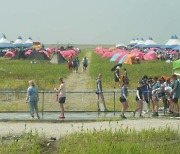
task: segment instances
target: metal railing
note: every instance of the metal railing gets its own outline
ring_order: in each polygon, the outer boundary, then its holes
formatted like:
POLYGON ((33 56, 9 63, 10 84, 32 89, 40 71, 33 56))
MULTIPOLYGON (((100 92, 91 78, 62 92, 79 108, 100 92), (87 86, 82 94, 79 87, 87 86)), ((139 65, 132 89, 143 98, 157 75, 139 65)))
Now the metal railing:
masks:
MULTIPOLYGON (((94 91, 67 91, 66 93, 67 99, 65 105, 65 111, 97 111, 97 106, 96 104, 97 100, 97 96, 96 91, 92 90, 94 91)), ((0 91, 0 111, 27 111, 29 110, 28 106, 25 102, 26 96, 27 91, 0 91)), ((56 102, 56 94, 58 94, 54 91, 39 91, 39 102, 38 104, 39 110, 42 114, 42 119, 44 116, 44 112, 47 111, 59 111, 59 103, 53 103, 56 102)), ((117 111, 121 111, 121 104, 119 101, 120 94, 120 90, 112 90, 110 91, 103 91, 107 108, 109 109, 107 110, 114 112, 114 116, 117 111)), ((134 106, 136 106, 135 99, 136 94, 136 90, 129 90, 129 95, 128 97, 130 101, 129 100, 129 105, 131 109, 134 109, 134 106)))

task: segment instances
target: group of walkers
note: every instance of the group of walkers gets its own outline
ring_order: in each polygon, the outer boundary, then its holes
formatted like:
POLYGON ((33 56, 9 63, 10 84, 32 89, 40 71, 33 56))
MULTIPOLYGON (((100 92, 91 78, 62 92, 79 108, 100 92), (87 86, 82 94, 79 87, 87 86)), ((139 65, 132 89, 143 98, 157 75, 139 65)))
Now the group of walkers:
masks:
MULTIPOLYGON (((29 86, 27 90, 26 101, 28 103, 30 111, 31 119, 34 119, 36 114, 37 119, 41 119, 40 118, 38 111, 38 102, 39 100, 38 89, 34 81, 32 80, 29 81, 29 86)), ((65 118, 64 113, 64 104, 66 100, 66 95, 65 84, 63 80, 63 78, 59 77, 59 88, 57 88, 53 89, 57 92, 57 101, 59 102, 60 106, 60 110, 61 114, 57 117, 60 119, 64 119, 65 118)), ((80 65, 78 57, 74 58, 71 57, 68 61, 68 69, 73 69, 74 72, 77 72, 78 70, 78 66, 80 65)), ((83 69, 83 71, 86 71, 88 65, 88 61, 86 57, 84 57, 82 61, 83 69)))
MULTIPOLYGON (((178 100, 180 97, 180 82, 177 77, 178 76, 174 74, 170 77, 163 76, 159 78, 158 77, 148 78, 147 75, 143 76, 141 80, 137 83, 136 95, 135 99, 137 103, 137 107, 133 112, 133 117, 135 117, 137 112, 139 112, 139 117, 142 117, 143 103, 146 102, 148 107, 147 112, 151 111, 150 110, 150 104, 152 104, 152 116, 159 116, 159 102, 161 99, 164 105, 164 110, 168 110, 170 115, 177 117, 179 117, 179 109, 178 100)), ((115 79, 114 88, 116 88, 117 77, 118 79, 123 81, 117 83, 119 83, 120 93, 120 97, 119 99, 122 104, 122 108, 121 117, 126 120, 125 112, 127 111, 128 107, 128 90, 127 85, 129 84, 129 80, 127 75, 127 71, 128 70, 124 69, 122 77, 122 80, 119 74, 119 69, 121 69, 117 66, 115 70, 115 79)), ((40 117, 38 113, 38 107, 37 103, 39 99, 37 86, 35 85, 34 81, 30 80, 29 82, 29 86, 27 90, 26 102, 29 104, 31 118, 34 118, 35 112, 37 117, 39 119, 41 118, 40 117)), ((108 111, 103 94, 102 83, 101 79, 103 77, 101 73, 99 73, 96 79, 96 87, 97 101, 97 105, 98 111, 108 111), (100 106, 100 99, 102 102, 102 106, 100 106)), ((63 80, 63 78, 59 77, 59 88, 57 88, 53 89, 57 92, 57 101, 58 101, 60 105, 60 109, 61 113, 58 118, 60 119, 64 119, 65 118, 64 113, 64 104, 66 100, 66 95, 65 84, 63 80)), ((86 70, 87 66, 87 63, 83 63, 83 67, 86 67, 82 70, 86 70)), ((86 60, 85 56, 82 61, 86 60)))
MULTIPOLYGON (((78 69, 80 65, 80 61, 79 61, 78 57, 70 57, 68 60, 68 70, 71 70, 76 73, 78 72, 78 69)), ((86 57, 84 57, 82 63, 83 67, 83 71, 85 71, 88 65, 88 61, 86 57)))
MULTIPOLYGON (((143 80, 138 81, 137 91, 136 93, 136 97, 135 99, 137 103, 137 107, 133 112, 133 117, 135 117, 137 111, 138 113, 139 111, 139 117, 142 117, 143 104, 144 102, 148 104, 148 107, 147 112, 151 111, 150 110, 150 103, 152 103, 152 116, 159 116, 159 101, 162 100, 164 106, 164 110, 166 111, 168 110, 170 115, 174 117, 179 117, 179 109, 178 100, 180 97, 180 82, 177 78, 177 75, 173 74, 171 78, 163 76, 158 79, 158 77, 150 78, 149 79, 146 75, 141 79, 143 80)), ((128 107, 128 99, 127 101, 128 94, 127 83, 124 82, 122 85, 121 90, 120 102, 122 103, 122 118, 126 119, 126 117, 124 114, 126 111, 128 107)))

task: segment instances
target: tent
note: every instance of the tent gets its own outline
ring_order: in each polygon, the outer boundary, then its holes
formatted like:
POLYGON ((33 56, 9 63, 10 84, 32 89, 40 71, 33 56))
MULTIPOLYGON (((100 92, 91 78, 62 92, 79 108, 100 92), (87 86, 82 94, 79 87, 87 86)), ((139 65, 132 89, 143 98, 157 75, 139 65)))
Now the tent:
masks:
POLYGON ((158 48, 161 46, 159 45, 154 41, 152 37, 149 37, 144 43, 144 44, 140 46, 143 48, 158 48))
POLYGON ((33 59, 40 60, 49 60, 49 59, 44 53, 40 53, 36 51, 32 51, 26 59, 29 60, 35 60, 33 59))
POLYGON ((20 51, 16 51, 14 56, 12 58, 13 60, 20 59, 25 59, 26 58, 25 51, 21 50, 20 51))
POLYGON ((116 61, 116 59, 122 54, 118 53, 116 53, 111 57, 110 61, 116 61))
POLYGON ((177 60, 173 62, 173 70, 174 74, 179 75, 180 75, 180 59, 178 60, 177 60))
POLYGON ((144 60, 156 60, 157 58, 157 53, 155 51, 151 50, 150 50, 144 55, 143 59, 144 57, 144 60))
POLYGON ((22 37, 20 35, 14 43, 12 43, 16 46, 14 47, 24 47, 23 40, 22 42, 22 37))
POLYGON ((24 47, 27 47, 28 48, 33 46, 33 42, 31 37, 29 37, 27 41, 24 43, 24 47))
POLYGON ((131 54, 127 56, 124 61, 125 64, 133 64, 134 61, 136 56, 132 54, 131 56, 131 54))
POLYGON ((58 53, 54 53, 54 56, 53 54, 51 61, 50 59, 50 63, 56 64, 60 64, 67 63, 67 60, 64 58, 63 57, 60 52, 56 52, 58 53))
POLYGON ((11 44, 9 40, 7 40, 5 35, 3 34, 2 38, 0 40, 0 48, 3 48, 1 49, 6 48, 14 48, 15 47, 12 43, 11 44))
POLYGON ((163 49, 172 49, 176 48, 176 46, 180 45, 180 42, 175 34, 175 36, 172 35, 172 36, 167 42, 164 46, 160 47, 163 49))
POLYGON ((125 54, 119 61, 119 62, 117 63, 122 64, 126 58, 129 54, 125 54))

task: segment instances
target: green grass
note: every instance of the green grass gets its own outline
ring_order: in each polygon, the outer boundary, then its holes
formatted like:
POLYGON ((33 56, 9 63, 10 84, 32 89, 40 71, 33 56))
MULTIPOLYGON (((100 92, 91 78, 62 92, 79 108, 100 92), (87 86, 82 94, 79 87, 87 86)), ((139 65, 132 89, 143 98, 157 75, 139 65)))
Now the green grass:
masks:
POLYGON ((18 135, 18 136, 10 134, 7 136, 3 136, 0 140, 0 154, 9 153, 13 154, 20 153, 29 153, 33 154, 48 153, 81 154, 87 153, 90 154, 110 154, 108 153, 115 154, 136 154, 143 153, 150 154, 155 153, 159 154, 170 153, 174 154, 179 153, 180 147, 180 135, 178 131, 172 130, 169 128, 154 130, 154 129, 138 131, 132 130, 127 128, 124 130, 120 128, 114 131, 110 130, 102 130, 98 131, 94 129, 93 131, 87 130, 83 130, 83 125, 78 132, 73 134, 68 135, 52 142, 44 135, 40 135, 37 131, 31 131, 27 133, 23 132, 22 135, 18 135))
MULTIPOLYGON (((171 76, 172 72, 172 63, 166 63, 165 61, 161 61, 155 60, 157 61, 142 61, 141 64, 135 64, 131 65, 123 64, 120 70, 120 74, 124 73, 123 72, 123 69, 126 68, 130 82, 129 87, 129 89, 136 89, 137 85, 137 82, 145 75, 149 76, 147 77, 152 77, 156 76, 159 77, 163 75, 170 76, 171 76)), ((113 62, 110 62, 109 59, 103 58, 100 56, 94 53, 93 52, 92 56, 90 68, 90 75, 94 81, 91 82, 91 85, 95 84, 95 80, 98 74, 101 73, 103 74, 102 82, 104 89, 113 89, 114 81, 114 76, 112 70, 111 72, 111 68, 117 63, 113 62)))
MULTIPOLYGON (((57 83, 59 75, 60 77, 66 78, 70 72, 69 72, 67 68, 67 64, 52 64, 51 65, 49 61, 37 61, 37 64, 31 64, 31 60, 14 60, 1 58, 0 63, 0 90, 4 91, 5 90, 24 90, 27 88, 29 79, 30 80, 35 80, 36 84, 37 84, 39 89, 42 90, 52 90, 54 87, 53 83, 57 83)), ((81 61, 82 57, 86 54, 87 50, 83 50, 78 56, 78 57, 81 61)))
POLYGON ((100 131, 100 132, 95 130, 91 132, 87 130, 87 132, 76 133, 71 135, 66 136, 65 138, 60 141, 59 148, 59 153, 65 153, 82 154, 86 153, 91 154, 97 153, 95 154, 110 154, 108 153, 115 154, 135 154, 144 153, 148 154, 155 153, 159 154, 164 153, 179 153, 180 147, 180 135, 175 131, 171 130, 167 128, 168 129, 150 130, 145 130, 138 132, 134 130, 127 129, 125 130, 120 130, 122 129, 116 130, 113 134, 112 130, 100 131))

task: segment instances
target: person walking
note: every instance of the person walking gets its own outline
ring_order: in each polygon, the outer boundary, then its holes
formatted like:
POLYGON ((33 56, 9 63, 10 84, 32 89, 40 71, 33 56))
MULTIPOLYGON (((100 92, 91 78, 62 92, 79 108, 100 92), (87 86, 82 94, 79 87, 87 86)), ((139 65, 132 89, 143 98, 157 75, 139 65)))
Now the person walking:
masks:
POLYGON ((179 109, 178 100, 180 97, 180 82, 177 78, 177 75, 173 74, 171 78, 172 78, 173 81, 172 86, 172 92, 171 90, 172 97, 172 101, 174 105, 174 111, 173 116, 175 117, 179 117, 180 116, 179 113, 179 109))
POLYGON ((121 92, 120 101, 122 104, 122 112, 121 116, 123 119, 127 119, 125 115, 124 115, 128 107, 128 102, 127 98, 128 94, 127 83, 125 82, 124 81, 121 88, 121 92))
POLYGON ((99 73, 97 78, 96 79, 96 86, 97 92, 96 90, 97 98, 97 103, 98 111, 102 111, 100 109, 99 103, 100 99, 101 98, 103 105, 104 111, 108 111, 105 103, 104 96, 102 90, 102 82, 101 84, 102 75, 103 74, 99 73))
POLYGON ((138 104, 138 106, 133 113, 133 117, 135 117, 136 112, 139 111, 139 117, 142 117, 143 101, 143 93, 142 88, 143 84, 142 81, 139 81, 138 84, 136 96, 136 100, 138 104))
POLYGON ((85 57, 84 57, 82 62, 83 66, 83 72, 86 71, 88 64, 88 59, 85 57))
POLYGON ((63 80, 63 78, 59 77, 59 81, 60 83, 59 88, 55 88, 55 91, 58 92, 58 101, 60 105, 60 110, 61 114, 57 117, 60 119, 64 119, 65 118, 64 113, 64 104, 66 100, 66 97, 65 84, 63 80))
POLYGON ((40 119, 40 117, 38 113, 38 104, 39 98, 38 93, 38 89, 33 80, 31 80, 27 83, 29 83, 29 86, 27 90, 26 101, 29 105, 30 112, 31 118, 32 119, 34 119, 34 113, 36 113, 37 118, 40 119))

